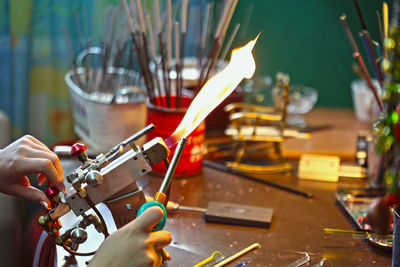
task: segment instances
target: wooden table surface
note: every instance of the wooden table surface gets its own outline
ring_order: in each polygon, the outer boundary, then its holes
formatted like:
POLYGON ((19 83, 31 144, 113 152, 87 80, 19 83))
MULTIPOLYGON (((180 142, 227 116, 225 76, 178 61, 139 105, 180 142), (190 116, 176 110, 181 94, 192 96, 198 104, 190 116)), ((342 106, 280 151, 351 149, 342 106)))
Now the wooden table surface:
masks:
POLYGON ((361 122, 356 120, 353 110, 349 109, 316 108, 304 116, 309 126, 329 126, 330 128, 310 132, 311 136, 311 139, 299 139, 289 138, 284 141, 282 148, 285 155, 290 158, 299 158, 302 153, 315 153, 340 156, 342 160, 345 159, 354 159, 356 150, 357 134, 361 131, 368 131, 371 127, 370 123, 361 122))
MULTIPOLYGON (((353 229, 349 220, 341 211, 335 203, 335 193, 340 188, 365 186, 365 182, 349 179, 341 180, 337 183, 298 180, 295 175, 270 175, 265 177, 272 181, 317 195, 318 199, 310 199, 267 185, 203 166, 201 174, 193 177, 173 179, 170 199, 182 205, 205 208, 209 201, 216 201, 273 208, 273 215, 270 228, 249 227, 205 222, 203 214, 199 212, 179 211, 169 212, 166 228, 173 235, 173 241, 167 248, 172 257, 165 266, 192 266, 208 257, 215 251, 219 251, 226 255, 231 255, 256 242, 261 243, 261 248, 248 253, 227 266, 235 266, 244 261, 251 261, 247 266, 285 266, 300 258, 306 251, 311 257, 310 263, 302 266, 315 266, 321 259, 326 258, 325 266, 391 266, 391 252, 369 246, 365 241, 346 236, 325 234, 323 228, 353 229)), ((356 122, 352 110, 314 109, 306 118, 310 126, 332 124, 334 128, 313 132, 311 140, 289 140, 283 145, 285 154, 295 158, 305 152, 338 155, 344 158, 354 159, 357 131, 369 129, 369 124, 356 122)), ((147 194, 154 195, 160 185, 162 178, 148 175, 138 179, 137 184, 142 187, 147 194)))
MULTIPOLYGON (((310 199, 253 181, 203 166, 203 171, 199 176, 175 179, 172 183, 170 200, 178 202, 182 205, 206 208, 209 201, 216 201, 273 208, 273 218, 269 229, 221 224, 205 222, 203 214, 199 212, 179 211, 169 212, 166 228, 173 235, 173 241, 167 249, 173 257, 165 266, 192 266, 208 257, 217 250, 226 255, 231 255, 256 242, 261 243, 261 248, 248 253, 227 266, 235 266, 241 262, 251 260, 249 266, 286 266, 302 256, 302 252, 307 252, 311 257, 310 263, 303 266, 312 266, 318 263, 323 257, 327 259, 323 266, 391 266, 391 252, 369 246, 366 242, 354 239, 350 236, 324 234, 323 228, 353 229, 347 218, 335 204, 335 192, 341 187, 365 186, 360 182, 349 180, 333 183, 299 180, 293 175, 272 175, 267 179, 318 195, 319 199, 310 199)), ((138 185, 142 185, 146 193, 153 195, 159 187, 162 178, 150 176, 146 176, 137 181, 138 185)))
MULTIPOLYGON (((172 233, 173 241, 167 250, 171 252, 173 258, 165 265, 170 266, 192 266, 208 257, 217 250, 227 255, 231 255, 256 242, 261 243, 261 248, 245 255, 228 266, 235 266, 244 261, 251 260, 249 266, 286 266, 302 256, 303 251, 311 255, 311 261, 306 266, 312 266, 324 258, 328 259, 323 266, 391 266, 391 252, 369 246, 366 242, 347 236, 324 234, 323 228, 353 229, 351 223, 338 207, 336 203, 335 193, 340 188, 365 186, 365 182, 348 179, 335 183, 298 180, 295 174, 289 175, 272 175, 266 176, 269 180, 317 195, 320 199, 310 199, 234 175, 204 167, 200 175, 194 177, 175 179, 172 184, 172 188, 170 200, 175 201, 182 205, 206 208, 209 201, 216 201, 273 208, 273 219, 269 229, 211 223, 205 222, 203 214, 198 212, 178 211, 169 213, 166 229, 172 233)), ((298 159, 302 153, 315 153, 341 156, 341 160, 355 160, 357 133, 370 129, 370 124, 356 121, 353 110, 318 108, 306 115, 306 120, 309 126, 330 125, 328 129, 311 132, 311 139, 287 139, 283 145, 283 154, 293 159, 298 159)), ((143 184, 147 194, 154 194, 159 186, 161 179, 156 177, 148 176, 137 181, 143 184)))

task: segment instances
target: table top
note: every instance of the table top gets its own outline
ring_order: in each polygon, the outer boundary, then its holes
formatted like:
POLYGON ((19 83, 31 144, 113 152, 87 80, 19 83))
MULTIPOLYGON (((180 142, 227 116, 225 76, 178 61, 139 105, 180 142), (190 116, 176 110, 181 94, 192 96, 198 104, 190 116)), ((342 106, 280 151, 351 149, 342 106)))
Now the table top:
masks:
MULTIPOLYGON (((335 193, 338 188, 345 187, 364 186, 363 182, 353 181, 349 179, 334 183, 300 180, 293 175, 270 175, 269 180, 317 195, 318 199, 310 199, 291 193, 254 181, 203 166, 203 170, 200 175, 192 177, 175 179, 172 183, 170 199, 183 205, 205 208, 209 201, 216 201, 273 208, 273 215, 270 228, 249 227, 205 222, 203 214, 199 212, 185 211, 169 212, 166 228, 173 235, 173 241, 167 249, 171 254, 171 259, 165 266, 192 266, 208 257, 217 250, 226 255, 231 255, 256 242, 261 243, 261 248, 248 253, 227 266, 235 266, 241 262, 251 260, 250 266, 286 266, 301 257, 303 252, 307 252, 311 258, 309 266, 316 264, 322 259, 326 258, 325 266, 391 266, 391 252, 370 246, 362 240, 354 239, 350 236, 333 235, 324 233, 323 228, 353 229, 351 224, 335 203, 335 193)), ((161 182, 161 177, 147 176, 137 180, 138 185, 142 185, 146 193, 151 195, 155 193, 161 182)))
MULTIPOLYGON (((285 266, 300 258, 305 251, 310 255, 311 259, 307 266, 313 266, 325 258, 327 262, 322 266, 391 266, 391 252, 371 246, 367 242, 344 235, 324 234, 323 228, 353 229, 350 220, 339 208, 336 203, 335 193, 340 188, 365 186, 365 181, 346 179, 341 179, 338 183, 298 180, 295 173, 287 175, 269 175, 264 177, 271 181, 316 195, 316 199, 307 198, 280 189, 238 176, 213 169, 204 166, 200 175, 184 178, 173 178, 170 199, 182 205, 205 208, 210 201, 215 201, 272 208, 273 212, 270 228, 260 228, 205 222, 203 213, 179 210, 169 212, 166 228, 173 235, 173 242, 166 248, 171 254, 171 259, 165 266, 192 266, 208 257, 215 251, 219 251, 228 256, 233 254, 254 243, 260 243, 261 247, 246 254, 227 266, 234 266, 245 261, 250 261, 249 266, 285 266)), ((286 140, 283 146, 284 154, 292 158, 298 158, 303 152, 338 155, 345 159, 353 159, 355 154, 357 131, 369 129, 369 124, 355 121, 353 110, 316 109, 305 116, 309 126, 332 125, 329 129, 312 132, 311 140, 297 139, 286 140)), ((149 195, 154 195, 163 180, 159 177, 148 175, 138 178, 137 183, 149 195)))
POLYGON ((324 154, 340 156, 342 160, 349 159, 353 160, 355 156, 356 150, 357 134, 362 131, 368 131, 371 127, 371 123, 360 122, 356 120, 353 109, 316 108, 304 116, 308 126, 313 127, 324 126, 328 126, 329 128, 309 132, 311 133, 311 139, 303 139, 287 138, 282 145, 282 150, 286 157, 291 158, 299 158, 302 153, 309 153, 324 154))

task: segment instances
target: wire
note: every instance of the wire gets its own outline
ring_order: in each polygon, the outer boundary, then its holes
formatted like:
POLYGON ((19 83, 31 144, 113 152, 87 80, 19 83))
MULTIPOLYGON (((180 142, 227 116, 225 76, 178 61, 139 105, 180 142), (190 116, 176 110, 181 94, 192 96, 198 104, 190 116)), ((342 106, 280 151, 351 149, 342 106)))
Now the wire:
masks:
POLYGON ((95 254, 97 252, 95 251, 89 252, 87 253, 77 252, 71 249, 66 245, 64 243, 63 247, 65 250, 74 255, 79 256, 91 256, 95 254))
POLYGON ((109 235, 108 231, 107 226, 103 217, 90 198, 89 195, 86 195, 86 197, 84 199, 93 210, 99 218, 103 226, 102 229, 102 231, 105 236, 106 239, 109 235))

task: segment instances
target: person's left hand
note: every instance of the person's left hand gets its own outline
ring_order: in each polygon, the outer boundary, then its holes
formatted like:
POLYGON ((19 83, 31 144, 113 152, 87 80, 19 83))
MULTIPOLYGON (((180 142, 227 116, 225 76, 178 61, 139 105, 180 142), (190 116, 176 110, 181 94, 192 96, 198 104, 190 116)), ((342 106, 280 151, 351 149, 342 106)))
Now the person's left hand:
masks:
MULTIPOLYGON (((65 187, 63 183, 64 177, 63 171, 59 160, 56 154, 52 152, 49 148, 32 136, 27 135, 12 143, 1 151, 0 149, 0 192, 7 194, 21 197, 38 202, 45 202, 50 206, 50 202, 44 192, 30 185, 30 181, 26 175, 36 173, 42 174, 49 179, 53 186, 65 192, 65 187)), ((42 182, 44 181, 39 181, 39 186, 42 182)))

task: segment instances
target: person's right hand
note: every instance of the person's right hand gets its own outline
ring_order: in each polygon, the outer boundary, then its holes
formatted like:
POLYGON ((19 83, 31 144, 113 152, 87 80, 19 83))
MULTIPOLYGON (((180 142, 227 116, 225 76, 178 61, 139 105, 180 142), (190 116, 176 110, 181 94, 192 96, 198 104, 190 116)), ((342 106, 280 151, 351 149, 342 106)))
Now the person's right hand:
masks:
MULTIPOLYGON (((30 181, 26 175, 36 173, 40 173, 47 177, 51 183, 61 191, 65 191, 65 187, 63 183, 64 177, 63 171, 58 157, 45 145, 32 136, 27 135, 12 143, 2 150, 0 150, 0 192, 11 195, 22 197, 33 201, 50 204, 48 199, 44 192, 30 185, 30 181)), ((44 181, 39 181, 39 186, 42 182, 44 181)))
POLYGON ((163 216, 163 211, 158 207, 151 207, 134 220, 109 236, 102 244, 91 261, 90 262, 89 266, 93 267, 110 266, 159 266, 162 261, 161 255, 157 252, 163 249, 162 248, 166 246, 171 242, 172 238, 170 233, 166 231, 161 231, 151 232, 155 225, 160 221, 163 216))

